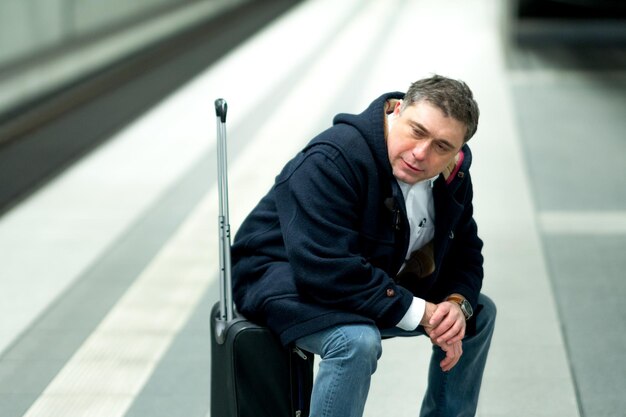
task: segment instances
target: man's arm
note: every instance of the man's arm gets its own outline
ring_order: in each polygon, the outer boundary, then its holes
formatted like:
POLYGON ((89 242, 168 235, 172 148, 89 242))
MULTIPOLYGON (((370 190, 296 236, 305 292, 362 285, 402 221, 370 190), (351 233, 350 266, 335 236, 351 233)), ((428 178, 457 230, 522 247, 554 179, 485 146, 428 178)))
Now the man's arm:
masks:
MULTIPOLYGON (((363 247, 367 242, 379 245, 380 241, 368 241, 360 232, 358 226, 361 222, 360 213, 363 197, 359 194, 364 187, 356 184, 351 167, 342 154, 338 154, 333 148, 323 144, 311 149, 280 174, 275 185, 275 202, 287 257, 294 274, 298 290, 311 301, 328 307, 355 313, 373 320, 382 328, 395 326, 413 303, 413 295, 406 289, 396 284, 386 271, 373 265, 365 256, 363 247)), ((379 250, 393 251, 393 247, 389 244, 379 250)))
POLYGON ((455 227, 450 242, 449 252, 445 256, 441 265, 441 270, 438 280, 438 287, 432 296, 442 299, 452 294, 461 294, 475 309, 482 285, 483 275, 483 258, 482 251, 483 243, 478 234, 478 230, 473 214, 473 189, 469 173, 467 173, 464 180, 468 182, 467 189, 463 195, 464 210, 455 227))

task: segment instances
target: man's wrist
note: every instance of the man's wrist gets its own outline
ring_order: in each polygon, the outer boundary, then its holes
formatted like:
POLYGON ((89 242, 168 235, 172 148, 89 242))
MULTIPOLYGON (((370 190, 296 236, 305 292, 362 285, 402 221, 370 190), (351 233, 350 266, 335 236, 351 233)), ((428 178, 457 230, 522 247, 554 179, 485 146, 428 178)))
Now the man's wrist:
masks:
POLYGON ((446 301, 454 303, 459 306, 466 320, 469 320, 473 314, 473 310, 471 305, 465 297, 460 294, 455 293, 448 296, 445 300, 446 301))
POLYGON ((426 302, 426 303, 423 316, 421 322, 420 320, 420 325, 421 325, 426 328, 431 327, 429 322, 435 311, 437 307, 437 305, 433 303, 429 302, 426 302))

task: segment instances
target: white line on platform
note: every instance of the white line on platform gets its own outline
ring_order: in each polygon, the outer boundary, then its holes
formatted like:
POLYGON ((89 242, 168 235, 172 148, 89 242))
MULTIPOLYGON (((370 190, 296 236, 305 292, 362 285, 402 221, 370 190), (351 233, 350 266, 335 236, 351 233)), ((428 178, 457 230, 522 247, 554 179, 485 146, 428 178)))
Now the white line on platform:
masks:
POLYGON ((538 219, 542 232, 550 234, 578 234, 601 235, 622 235, 626 234, 626 211, 544 211, 539 213, 538 219))
POLYGON ((26 413, 23 417, 48 416, 93 416, 112 417, 124 415, 179 331, 184 326, 215 274, 209 266, 216 265, 216 251, 210 251, 209 232, 217 215, 214 190, 195 211, 100 324, 26 413))

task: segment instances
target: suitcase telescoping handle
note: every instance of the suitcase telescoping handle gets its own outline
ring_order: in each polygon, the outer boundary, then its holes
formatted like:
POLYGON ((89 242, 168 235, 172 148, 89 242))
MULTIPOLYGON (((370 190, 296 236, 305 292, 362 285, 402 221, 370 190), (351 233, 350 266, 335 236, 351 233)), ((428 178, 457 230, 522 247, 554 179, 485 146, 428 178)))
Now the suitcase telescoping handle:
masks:
POLYGON ((216 331, 216 337, 219 343, 223 343, 225 326, 227 322, 233 320, 234 314, 234 307, 232 291, 231 264, 230 247, 231 244, 228 199, 227 160, 226 133, 226 125, 227 104, 224 99, 218 98, 215 102, 217 129, 217 158, 218 164, 217 168, 219 205, 218 224, 219 222, 219 254, 220 274, 219 278, 220 284, 220 303, 219 316, 215 327, 216 331))

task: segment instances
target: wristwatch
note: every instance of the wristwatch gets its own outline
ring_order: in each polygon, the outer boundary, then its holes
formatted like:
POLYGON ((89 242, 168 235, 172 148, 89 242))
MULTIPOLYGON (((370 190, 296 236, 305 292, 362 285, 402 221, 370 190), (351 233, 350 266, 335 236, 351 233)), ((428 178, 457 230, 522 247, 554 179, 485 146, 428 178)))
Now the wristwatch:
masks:
POLYGON ((454 294, 447 297, 445 301, 453 302, 459 305, 464 315, 467 321, 473 314, 473 310, 471 304, 461 295, 454 294))

